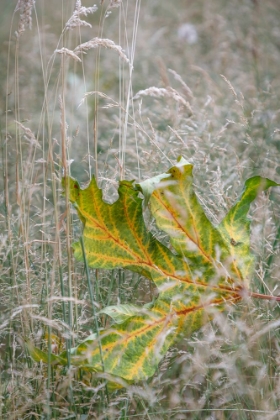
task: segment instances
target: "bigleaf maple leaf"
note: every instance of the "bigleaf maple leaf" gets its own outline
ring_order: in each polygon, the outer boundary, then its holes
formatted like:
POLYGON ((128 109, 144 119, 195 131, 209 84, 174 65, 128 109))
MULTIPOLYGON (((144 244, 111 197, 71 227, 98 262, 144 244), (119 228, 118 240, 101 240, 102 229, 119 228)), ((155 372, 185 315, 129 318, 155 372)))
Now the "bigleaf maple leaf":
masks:
MULTIPOLYGON (((228 303, 236 303, 246 294, 255 295, 248 290, 254 266, 254 258, 250 250, 250 221, 247 216, 251 204, 258 193, 278 184, 268 179, 257 176, 247 180, 240 198, 218 226, 213 225, 206 215, 194 191, 192 171, 194 167, 183 158, 179 158, 177 163, 165 173, 135 185, 133 181, 121 181, 118 188, 119 199, 111 205, 102 200, 102 193, 93 177, 87 188, 82 189, 76 180, 69 178, 64 179, 64 188, 68 188, 70 200, 74 205, 83 224, 83 247, 80 242, 73 243, 74 253, 77 260, 86 259, 88 266, 95 268, 113 269, 122 267, 146 276, 157 286, 158 296, 155 301, 142 307, 128 304, 107 307, 99 312, 108 315, 114 320, 112 326, 100 332, 100 336, 93 335, 71 351, 71 363, 79 367, 105 372, 128 381, 136 381, 146 379, 152 376, 170 346, 182 335, 189 335, 211 319, 211 308, 223 310, 228 303), (171 246, 167 247, 157 240, 146 227, 143 216, 143 200, 149 206, 158 228, 168 234, 171 246)), ((54 358, 53 363, 67 364, 67 354, 65 352, 54 358)), ((29 345, 30 352, 36 360, 43 360, 44 356, 29 345)))

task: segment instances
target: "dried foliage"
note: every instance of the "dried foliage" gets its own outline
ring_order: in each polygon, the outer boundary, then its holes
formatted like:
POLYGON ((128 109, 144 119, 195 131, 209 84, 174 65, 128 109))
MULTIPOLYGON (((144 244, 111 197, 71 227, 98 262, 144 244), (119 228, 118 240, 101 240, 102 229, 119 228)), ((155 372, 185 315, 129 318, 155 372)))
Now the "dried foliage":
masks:
POLYGON ((115 44, 112 40, 106 39, 97 38, 93 38, 93 39, 84 43, 80 45, 75 48, 74 53, 79 54, 83 54, 82 53, 86 54, 87 51, 98 47, 102 47, 111 49, 117 52, 122 59, 128 63, 129 63, 129 60, 125 54, 120 46, 115 44))
POLYGON ((86 21, 81 19, 80 17, 83 16, 87 16, 97 11, 97 6, 87 7, 82 6, 81 1, 82 0, 77 0, 76 2, 75 9, 72 15, 65 25, 66 30, 70 30, 79 27, 83 26, 92 28, 92 25, 86 21))
POLYGON ((30 30, 32 27, 32 10, 35 5, 35 0, 18 0, 18 2, 15 11, 20 11, 20 18, 19 22, 18 31, 17 31, 19 35, 25 31, 25 30, 27 26, 30 30))
MULTIPOLYGON (((108 376, 86 372, 82 376, 74 369, 53 370, 50 359, 46 366, 32 361, 24 346, 24 339, 28 338, 45 354, 58 354, 83 342, 90 335, 109 326, 107 316, 97 314, 106 306, 139 302, 141 306, 155 299, 158 294, 152 284, 139 274, 116 268, 111 272, 100 269, 85 270, 82 262, 75 261, 71 244, 81 236, 81 228, 75 212, 70 206, 69 197, 61 196, 61 179, 63 171, 83 183, 95 175, 104 200, 111 203, 118 199, 117 186, 120 179, 143 180, 164 172, 175 164, 177 156, 184 155, 194 166, 195 187, 198 199, 212 223, 217 225, 232 206, 241 190, 245 179, 259 175, 279 182, 280 122, 279 104, 280 90, 279 67, 280 57, 279 6, 276 0, 267 2, 251 1, 229 2, 224 0, 191 2, 159 0, 140 2, 104 0, 93 5, 89 0, 60 2, 56 0, 18 1, 14 15, 12 1, 2 0, 0 61, 3 67, 0 76, 1 139, 0 162, 0 419, 68 418, 114 418, 274 420, 279 417, 280 393, 279 368, 279 307, 277 303, 246 299, 236 307, 214 315, 212 322, 190 337, 171 347, 152 379, 122 391, 108 392, 108 376)), ((251 288, 259 293, 279 295, 279 191, 276 187, 272 192, 260 194, 250 211, 252 252, 257 260, 251 288)), ((146 211, 144 218, 149 231, 156 234, 154 222, 146 211)), ((164 232, 156 238, 169 248, 170 244, 164 232)))

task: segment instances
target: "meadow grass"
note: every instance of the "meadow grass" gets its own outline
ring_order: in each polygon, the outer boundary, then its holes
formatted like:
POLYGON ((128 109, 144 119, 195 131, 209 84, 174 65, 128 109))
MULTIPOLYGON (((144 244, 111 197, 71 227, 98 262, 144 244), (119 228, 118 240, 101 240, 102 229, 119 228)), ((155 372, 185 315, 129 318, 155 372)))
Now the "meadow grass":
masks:
MULTIPOLYGON (((118 180, 125 179, 140 181, 165 171, 182 155, 194 164, 196 189, 210 219, 217 223, 234 202, 246 178, 259 174, 280 182, 280 76, 280 9, 278 1, 225 1, 111 0, 98 3, 50 0, 2 0, 3 12, 0 17, 1 56, 0 258, 0 419, 233 419, 278 419, 280 406, 279 307, 277 303, 249 299, 221 314, 199 331, 171 348, 155 376, 146 382, 110 394, 106 388, 106 378, 81 377, 71 366, 61 370, 32 361, 24 345, 25 339, 50 352, 75 345, 102 324, 92 307, 100 308, 119 302, 143 303, 152 300, 155 291, 144 277, 121 270, 85 270, 84 264, 74 261, 71 244, 81 236, 81 224, 67 197, 62 195, 61 176, 67 173, 86 183, 94 173, 106 199, 113 202, 117 197, 118 180)), ((279 280, 279 188, 262 195, 251 208, 252 228, 252 246, 257 262, 250 289, 262 293, 280 295, 279 280)))

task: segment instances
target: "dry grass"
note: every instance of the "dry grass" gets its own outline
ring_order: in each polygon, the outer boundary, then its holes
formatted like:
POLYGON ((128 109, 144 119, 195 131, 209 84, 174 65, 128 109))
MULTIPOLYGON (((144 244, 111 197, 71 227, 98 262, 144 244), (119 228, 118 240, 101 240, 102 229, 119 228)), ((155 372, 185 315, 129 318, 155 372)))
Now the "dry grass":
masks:
MULTIPOLYGON (((104 382, 78 377, 72 368, 59 372, 32 362, 22 343, 27 337, 51 350, 52 346, 71 346, 95 328, 84 266, 73 260, 71 242, 80 235, 81 229, 75 213, 61 194, 60 179, 63 171, 85 182, 95 172, 107 198, 116 197, 117 180, 123 178, 140 180, 164 171, 181 154, 195 164, 195 180, 200 199, 212 221, 219 221, 235 199, 247 177, 259 174, 279 181, 280 171, 280 81, 279 72, 280 52, 279 1, 182 1, 154 0, 149 2, 105 1, 93 7, 92 2, 41 0, 21 0, 17 3, 4 0, 0 28, 2 70, 1 74, 0 239, 0 418, 6 419, 238 419, 278 419, 280 405, 279 304, 250 300, 216 317, 213 322, 172 348, 155 377, 147 383, 114 393, 107 398, 104 382), (45 333, 60 335, 61 343, 44 340, 45 333)), ((279 285, 279 191, 275 190, 269 195, 262 195, 250 211, 253 219, 252 247, 258 258, 251 289, 258 292, 280 294, 279 285)), ((154 293, 144 279, 120 270, 111 272, 91 270, 94 298, 100 307, 116 302, 149 301, 154 293)))

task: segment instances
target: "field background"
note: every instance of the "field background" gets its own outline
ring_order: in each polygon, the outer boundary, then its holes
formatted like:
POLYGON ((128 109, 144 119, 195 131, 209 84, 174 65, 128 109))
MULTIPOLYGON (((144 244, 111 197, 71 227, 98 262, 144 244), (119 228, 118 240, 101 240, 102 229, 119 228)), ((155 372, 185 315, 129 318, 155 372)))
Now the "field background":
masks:
MULTIPOLYGON (((23 344, 27 337, 38 345, 47 346, 46 333, 54 334, 62 340, 51 344, 63 347, 65 340, 77 343, 95 329, 84 267, 73 259, 70 243, 81 234, 81 226, 73 209, 68 211, 60 184, 63 166, 82 183, 95 173, 108 201, 117 198, 117 181, 123 178, 139 181, 165 171, 182 155, 194 165, 196 189, 210 219, 217 223, 234 202, 248 176, 261 175, 280 182, 280 1, 218 0, 207 1, 129 0, 96 3, 97 11, 79 17, 92 26, 74 26, 73 20, 66 26, 75 8, 73 0, 37 0, 30 30, 26 14, 20 21, 20 10, 14 13, 17 1, 1 0, 0 27, 0 111, 1 118, 0 190, 0 418, 7 419, 253 419, 278 419, 280 405, 279 304, 248 300, 234 310, 217 315, 212 323, 171 349, 154 378, 143 384, 106 396, 104 383, 77 377, 74 371, 57 373, 31 360, 23 344), (97 37, 112 41, 121 47, 133 66, 133 71, 116 48, 108 48, 109 42, 80 56, 81 63, 66 54, 54 53, 64 47, 72 51, 79 45, 97 37), (16 35, 20 22, 26 29, 16 35)), ((252 226, 252 247, 256 255, 256 270, 250 288, 256 292, 280 295, 279 279, 280 199, 278 188, 268 194, 263 194, 251 208, 252 226)), ((118 302, 146 302, 151 300, 155 292, 143 278, 121 270, 111 272, 91 270, 95 301, 101 307, 118 302)), ((93 3, 85 0, 82 5, 89 8, 93 3)))

